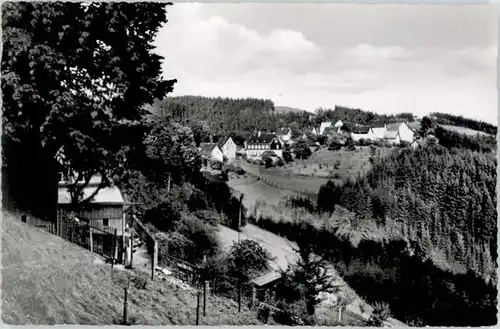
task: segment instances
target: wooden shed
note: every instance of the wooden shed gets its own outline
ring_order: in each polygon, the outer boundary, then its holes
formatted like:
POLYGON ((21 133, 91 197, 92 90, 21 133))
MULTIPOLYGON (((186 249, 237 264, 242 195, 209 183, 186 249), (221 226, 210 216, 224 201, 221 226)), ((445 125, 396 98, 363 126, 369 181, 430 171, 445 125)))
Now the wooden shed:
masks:
MULTIPOLYGON (((85 209, 76 214, 79 221, 88 222, 92 227, 101 228, 107 231, 117 229, 118 235, 123 235, 125 226, 124 209, 125 203, 120 190, 115 186, 100 189, 85 209)), ((58 192, 58 206, 61 211, 68 210, 71 204, 71 196, 69 190, 69 184, 66 182, 60 182, 58 192)), ((83 190, 84 198, 91 196, 95 191, 100 183, 96 180, 89 183, 83 190)))

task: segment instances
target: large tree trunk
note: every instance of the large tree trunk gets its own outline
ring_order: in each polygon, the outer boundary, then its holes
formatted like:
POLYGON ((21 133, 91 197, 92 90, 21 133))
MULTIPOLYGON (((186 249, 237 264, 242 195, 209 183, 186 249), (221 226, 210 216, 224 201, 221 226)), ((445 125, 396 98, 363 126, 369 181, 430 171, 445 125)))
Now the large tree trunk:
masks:
POLYGON ((8 141, 4 137, 3 142, 2 184, 3 204, 4 209, 12 211, 30 212, 35 216, 41 219, 52 221, 56 221, 58 196, 58 175, 56 162, 54 158, 45 153, 37 142, 20 144, 8 141))

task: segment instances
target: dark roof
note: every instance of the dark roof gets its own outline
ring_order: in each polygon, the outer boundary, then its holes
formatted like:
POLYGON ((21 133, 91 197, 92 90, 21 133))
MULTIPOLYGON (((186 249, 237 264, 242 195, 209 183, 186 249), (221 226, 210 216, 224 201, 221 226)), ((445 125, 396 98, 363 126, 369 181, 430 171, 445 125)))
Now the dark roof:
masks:
POLYGON ((369 126, 372 128, 384 128, 385 126, 385 124, 383 123, 376 123, 369 126))
POLYGON ((229 136, 225 136, 227 137, 220 137, 217 142, 217 146, 219 146, 219 148, 222 148, 227 141, 232 137, 229 136))
POLYGON ((356 134, 367 134, 369 132, 370 128, 371 127, 363 126, 356 126, 358 127, 353 127, 352 132, 356 134))
POLYGON ((217 145, 216 143, 202 143, 200 146, 200 152, 202 156, 209 157, 212 152, 217 145))
POLYGON ((278 272, 270 272, 268 273, 263 275, 252 280, 253 283, 258 286, 263 286, 270 283, 275 281, 281 278, 281 274, 278 272))
POLYGON ((399 129, 399 126, 404 122, 395 122, 393 123, 388 123, 387 126, 387 130, 390 131, 394 131, 399 129))
POLYGON ((276 139, 276 135, 272 134, 267 134, 263 133, 259 136, 255 135, 250 138, 249 137, 248 143, 251 144, 269 144, 275 137, 276 139))
POLYGON ((410 129, 416 132, 418 132, 421 128, 421 123, 418 121, 414 121, 412 122, 408 122, 407 125, 410 129))

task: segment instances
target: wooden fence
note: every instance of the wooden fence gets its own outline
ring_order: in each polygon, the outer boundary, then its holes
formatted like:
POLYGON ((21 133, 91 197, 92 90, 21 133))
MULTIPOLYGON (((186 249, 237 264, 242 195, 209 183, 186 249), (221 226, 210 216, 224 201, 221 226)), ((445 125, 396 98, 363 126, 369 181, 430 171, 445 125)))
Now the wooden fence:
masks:
POLYGON ((123 249, 123 245, 117 235, 117 230, 109 227, 96 227, 92 226, 88 223, 74 220, 67 217, 62 211, 58 211, 58 222, 45 221, 25 214, 21 216, 21 221, 33 226, 47 231, 48 232, 96 253, 102 256, 106 259, 113 262, 122 262, 121 256, 123 249))
POLYGON ((60 214, 59 219, 59 236, 66 240, 67 240, 102 256, 108 260, 114 262, 122 262, 123 244, 121 243, 122 239, 118 238, 117 230, 109 227, 96 227, 84 222, 76 221, 60 214))

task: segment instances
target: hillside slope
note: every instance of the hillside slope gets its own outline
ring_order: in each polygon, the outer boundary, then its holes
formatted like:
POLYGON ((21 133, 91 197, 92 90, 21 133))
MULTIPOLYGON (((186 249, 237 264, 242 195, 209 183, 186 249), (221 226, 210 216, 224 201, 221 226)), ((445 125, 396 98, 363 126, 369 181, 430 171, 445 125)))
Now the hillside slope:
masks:
POLYGON ((304 112, 309 113, 312 115, 315 115, 315 113, 302 109, 285 106, 275 106, 275 112, 278 113, 282 114, 291 113, 300 113, 304 112))
MULTIPOLYGON (((9 324, 74 324, 101 325, 118 323, 122 317, 124 282, 128 276, 142 277, 146 274, 116 269, 111 279, 111 268, 90 252, 60 238, 21 222, 9 214, 3 213, 2 248, 2 320, 9 324)), ((148 280, 146 291, 133 287, 129 289, 128 307, 129 320, 134 324, 151 325, 194 325, 196 316, 196 291, 185 290, 169 282, 148 280)), ((200 316, 200 324, 211 325, 241 325, 260 324, 252 312, 244 309, 238 314, 236 301, 210 296, 206 317, 200 316)))

